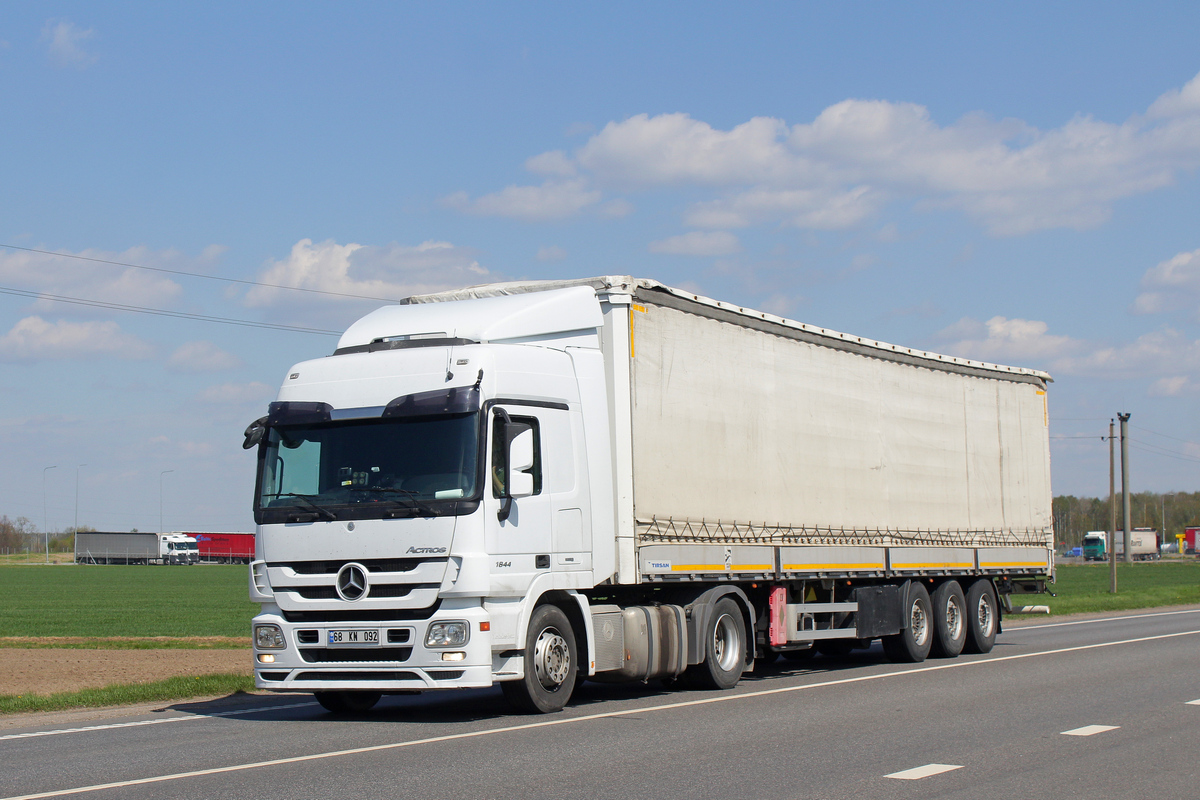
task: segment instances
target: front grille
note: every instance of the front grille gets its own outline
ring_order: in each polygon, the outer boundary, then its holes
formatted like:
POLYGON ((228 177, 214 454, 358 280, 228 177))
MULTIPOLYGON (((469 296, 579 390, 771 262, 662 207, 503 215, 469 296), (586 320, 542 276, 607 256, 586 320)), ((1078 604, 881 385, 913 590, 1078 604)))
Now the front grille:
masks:
POLYGON ((300 655, 307 663, 345 663, 368 662, 404 662, 411 656, 412 648, 408 647, 398 648, 335 648, 331 649, 319 648, 300 648, 300 655))
POLYGON ((464 674, 464 670, 428 670, 427 673, 430 678, 434 680, 452 680, 460 678, 464 674))
POLYGON ((387 642, 390 644, 402 644, 410 641, 412 634, 411 629, 389 629, 387 632, 387 642))
POLYGON ((335 622, 357 622, 425 620, 433 616, 440 606, 440 599, 431 606, 421 609, 376 610, 357 609, 330 611, 298 611, 280 610, 284 618, 288 623, 313 624, 335 622))
POLYGON ((317 644, 320 640, 320 636, 319 631, 313 630, 301 630, 296 633, 298 643, 306 644, 317 644))
MULTIPOLYGON (((370 586, 366 597, 377 598, 394 598, 405 597, 415 590, 420 589, 437 589, 439 584, 375 584, 370 586)), ((304 586, 299 587, 281 586, 275 586, 275 592, 292 592, 307 600, 328 600, 341 599, 334 587, 304 586)))
MULTIPOLYGON (((447 562, 445 557, 432 559, 377 559, 361 560, 356 562, 367 568, 368 572, 391 572, 395 573, 412 571, 423 563, 432 562, 447 562)), ((289 568, 297 574, 308 575, 336 574, 344 565, 351 561, 342 560, 338 561, 311 561, 268 563, 269 567, 276 568, 280 567, 289 568)))
POLYGON ((271 681, 285 681, 289 672, 284 671, 282 672, 260 672, 259 675, 262 680, 271 681))
POLYGON ((294 680, 301 681, 309 680, 316 681, 390 681, 417 680, 418 676, 414 672, 399 671, 335 672, 302 672, 294 680))

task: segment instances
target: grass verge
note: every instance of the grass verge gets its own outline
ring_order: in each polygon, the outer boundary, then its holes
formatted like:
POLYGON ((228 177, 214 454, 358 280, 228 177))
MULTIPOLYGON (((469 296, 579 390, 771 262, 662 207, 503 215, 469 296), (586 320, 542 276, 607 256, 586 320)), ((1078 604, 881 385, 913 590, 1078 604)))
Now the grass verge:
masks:
POLYGON ((202 650, 221 649, 250 649, 250 637, 36 637, 0 637, 0 648, 37 649, 131 650, 166 649, 202 650))
POLYGON ((1052 615, 1128 610, 1167 606, 1200 604, 1200 560, 1117 564, 1117 594, 1110 593, 1110 573, 1108 564, 1084 565, 1059 565, 1056 583, 1047 587, 1058 596, 1034 595, 1013 595, 1014 605, 1043 604, 1049 607, 1052 615))
POLYGON ((79 708, 90 708, 187 699, 197 697, 244 693, 254 689, 253 677, 228 674, 195 676, 182 676, 160 681, 132 684, 115 684, 100 688, 50 694, 0 695, 0 715, 21 713, 57 711, 79 708))

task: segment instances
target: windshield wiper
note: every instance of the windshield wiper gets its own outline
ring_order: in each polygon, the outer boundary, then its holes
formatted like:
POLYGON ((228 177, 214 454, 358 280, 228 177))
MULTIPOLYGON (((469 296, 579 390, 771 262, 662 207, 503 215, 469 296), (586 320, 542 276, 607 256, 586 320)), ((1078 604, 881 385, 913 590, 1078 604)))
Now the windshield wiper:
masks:
POLYGON ((313 498, 320 496, 316 495, 311 495, 295 493, 278 493, 271 495, 263 495, 267 497, 283 497, 296 498, 300 500, 309 508, 321 516, 330 521, 337 521, 337 516, 326 508, 314 502, 313 498))
POLYGON ((426 503, 417 499, 418 492, 401 488, 380 486, 369 486, 367 487, 358 487, 356 491, 365 491, 370 492, 396 494, 401 496, 397 500, 407 501, 407 507, 422 513, 431 514, 437 514, 438 512, 426 503))

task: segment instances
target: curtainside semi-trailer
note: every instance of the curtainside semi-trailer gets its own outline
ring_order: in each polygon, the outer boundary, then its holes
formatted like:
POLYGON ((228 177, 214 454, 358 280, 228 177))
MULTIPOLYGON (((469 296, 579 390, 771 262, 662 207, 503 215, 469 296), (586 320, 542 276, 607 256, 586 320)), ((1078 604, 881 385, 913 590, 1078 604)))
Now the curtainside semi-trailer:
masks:
POLYGON ((880 640, 889 659, 908 662, 991 650, 1010 594, 1043 591, 1053 572, 1046 374, 890 345, 708 299, 649 280, 610 276, 570 281, 496 284, 413 298, 368 314, 345 331, 332 355, 292 366, 267 414, 247 428, 244 446, 257 449, 256 548, 250 571, 256 685, 263 690, 310 691, 332 712, 364 712, 384 694, 498 685, 518 708, 534 713, 560 710, 580 680, 633 681, 682 678, 688 686, 732 688, 759 658, 845 652, 880 640))

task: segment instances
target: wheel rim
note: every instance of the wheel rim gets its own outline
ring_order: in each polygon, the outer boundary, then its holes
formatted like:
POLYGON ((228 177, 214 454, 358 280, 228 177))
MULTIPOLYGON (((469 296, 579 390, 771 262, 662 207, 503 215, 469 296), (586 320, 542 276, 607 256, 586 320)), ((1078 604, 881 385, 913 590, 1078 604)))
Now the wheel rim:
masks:
POLYGON ((984 637, 990 636, 994 625, 994 616, 992 608, 986 596, 981 596, 979 600, 977 610, 978 628, 984 637))
POLYGON ((715 661, 721 670, 727 672, 732 671, 736 666, 739 657, 740 643, 736 625, 731 615, 723 614, 717 619, 713 629, 713 640, 715 661))
POLYGON ((962 611, 956 598, 950 597, 947 601, 945 612, 946 612, 946 627, 951 639, 955 641, 962 637, 963 631, 964 619, 962 611))
POLYGON ((539 683, 546 689, 555 690, 561 687, 567 679, 571 666, 570 653, 566 639, 553 627, 542 630, 537 639, 534 648, 534 668, 539 683))
POLYGON ((917 646, 923 646, 929 634, 928 623, 928 617, 922 603, 918 601, 914 601, 911 612, 911 625, 912 637, 917 646))

